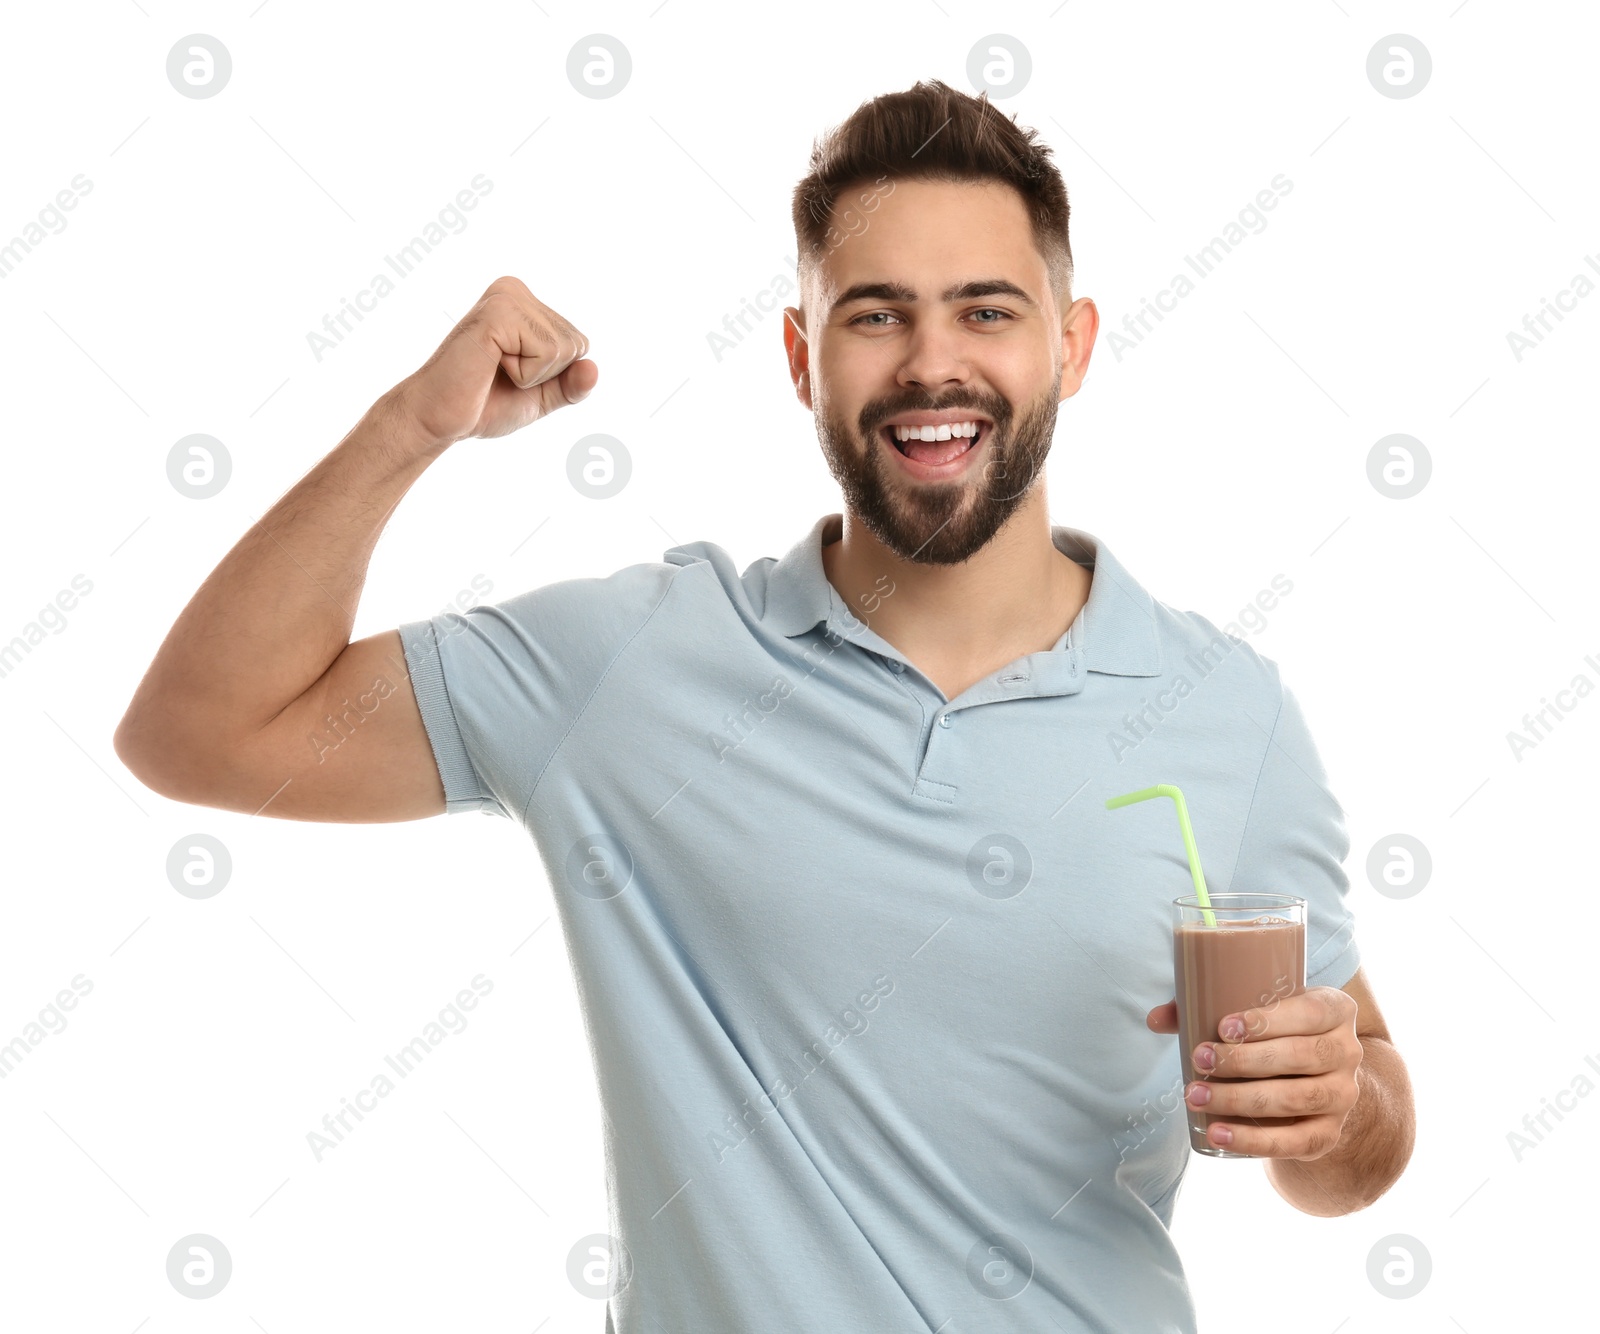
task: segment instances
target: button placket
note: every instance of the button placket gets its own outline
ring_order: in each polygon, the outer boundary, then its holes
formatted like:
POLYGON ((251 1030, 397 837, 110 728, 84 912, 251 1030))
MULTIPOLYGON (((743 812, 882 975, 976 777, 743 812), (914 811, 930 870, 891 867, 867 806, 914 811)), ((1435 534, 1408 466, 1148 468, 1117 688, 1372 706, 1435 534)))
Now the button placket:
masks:
POLYGON ((940 741, 940 732, 952 728, 955 711, 948 708, 947 702, 937 705, 933 721, 936 725, 929 730, 914 789, 917 795, 947 806, 955 804, 958 790, 956 785, 930 776, 930 769, 934 774, 947 769, 952 757, 943 753, 945 748, 956 745, 954 741, 940 741))

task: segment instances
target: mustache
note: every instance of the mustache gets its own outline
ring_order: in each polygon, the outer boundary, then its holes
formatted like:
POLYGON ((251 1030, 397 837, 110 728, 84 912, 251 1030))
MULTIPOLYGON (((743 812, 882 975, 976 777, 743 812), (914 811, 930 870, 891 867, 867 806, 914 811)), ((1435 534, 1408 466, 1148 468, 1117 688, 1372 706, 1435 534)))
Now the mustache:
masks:
POLYGON ((969 408, 977 410, 992 420, 997 433, 1002 437, 1007 434, 1013 414, 1010 402, 998 394, 986 395, 970 390, 958 390, 937 400, 924 392, 915 392, 874 400, 865 405, 858 415, 858 426, 863 436, 871 438, 891 417, 907 411, 940 411, 953 408, 969 408))

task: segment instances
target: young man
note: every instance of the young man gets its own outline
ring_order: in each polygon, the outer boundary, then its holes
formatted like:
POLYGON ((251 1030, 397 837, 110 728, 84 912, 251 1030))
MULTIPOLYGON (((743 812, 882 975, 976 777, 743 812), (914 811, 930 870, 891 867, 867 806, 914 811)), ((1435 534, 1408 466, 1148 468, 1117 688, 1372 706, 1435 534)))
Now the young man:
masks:
POLYGON ((116 734, 117 753, 145 783, 174 799, 292 819, 367 822, 480 810, 520 821, 539 846, 575 968, 602 1098, 619 1276, 607 1329, 642 1331, 1193 1330, 1195 1317, 1167 1226, 1189 1154, 1187 1109, 1215 1114, 1211 1143, 1262 1158, 1276 1191, 1303 1212, 1335 1216, 1369 1205, 1398 1177, 1413 1143, 1408 1079, 1361 973, 1345 900, 1347 836, 1299 708, 1270 663, 1199 616, 1157 603, 1095 536, 1049 523, 1043 472, 1059 405, 1083 384, 1099 323, 1092 300, 1072 299, 1067 194, 1045 146, 983 102, 934 82, 868 102, 819 146, 794 198, 802 288, 783 330, 790 372, 846 500, 785 554, 738 571, 721 547, 697 541, 603 578, 570 580, 349 643, 367 562, 384 522, 411 484, 456 440, 507 434, 590 393, 599 375, 583 335, 513 278, 499 279, 423 367, 392 390, 220 563, 172 628, 116 734), (1242 1082, 1182 1084, 1173 1034, 1170 904, 1187 883, 1170 812, 1105 810, 1105 797, 1160 782, 1187 793, 1214 889, 1290 891, 1308 900, 1306 993, 1225 1020, 1196 1062, 1242 1082))

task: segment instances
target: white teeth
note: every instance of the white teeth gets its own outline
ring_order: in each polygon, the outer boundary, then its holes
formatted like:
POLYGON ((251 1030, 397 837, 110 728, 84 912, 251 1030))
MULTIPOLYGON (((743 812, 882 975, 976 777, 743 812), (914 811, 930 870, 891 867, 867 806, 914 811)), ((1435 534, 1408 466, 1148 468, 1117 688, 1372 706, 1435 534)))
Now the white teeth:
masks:
POLYGON ((925 441, 948 440, 952 438, 968 438, 975 437, 979 430, 977 421, 960 422, 935 425, 913 426, 897 425, 893 428, 897 441, 920 440, 925 441))

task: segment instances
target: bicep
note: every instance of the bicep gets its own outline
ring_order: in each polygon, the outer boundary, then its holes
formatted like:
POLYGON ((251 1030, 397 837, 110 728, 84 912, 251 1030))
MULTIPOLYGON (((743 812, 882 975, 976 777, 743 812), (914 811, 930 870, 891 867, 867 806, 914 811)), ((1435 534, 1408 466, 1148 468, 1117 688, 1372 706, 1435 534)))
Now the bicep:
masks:
POLYGON ((1357 1036, 1363 1038, 1371 1037, 1390 1042, 1390 1035, 1385 1021, 1364 975, 1364 969, 1358 967, 1356 973, 1340 989, 1357 1001, 1358 1007, 1356 1022, 1357 1036))
POLYGON ((445 812, 444 790, 408 672, 399 631, 389 630, 350 643, 316 682, 238 749, 224 786, 236 811, 258 801, 251 813, 285 819, 356 823, 407 821, 445 812))

